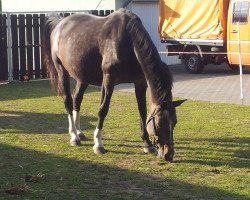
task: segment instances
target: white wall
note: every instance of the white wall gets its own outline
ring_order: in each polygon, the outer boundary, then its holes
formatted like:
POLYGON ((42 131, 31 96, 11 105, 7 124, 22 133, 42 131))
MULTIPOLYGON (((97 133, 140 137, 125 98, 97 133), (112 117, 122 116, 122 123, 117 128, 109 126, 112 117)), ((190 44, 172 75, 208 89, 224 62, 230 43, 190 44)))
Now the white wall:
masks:
MULTIPOLYGON (((140 17, 143 23, 143 24, 149 33, 151 37, 159 52, 166 52, 166 44, 162 44, 160 40, 160 37, 158 31, 159 11, 159 3, 157 2, 132 2, 132 11, 140 17)), ((178 58, 177 56, 166 56, 166 54, 160 54, 163 61, 170 65, 171 64, 180 64, 181 62, 178 58)))
MULTIPOLYGON (((2 11, 5 12, 13 12, 38 11, 62 11, 69 10, 67 11, 80 10, 92 10, 96 9, 97 5, 99 4, 100 0, 2 0, 2 11)), ((102 9, 106 10, 115 9, 115 0, 102 0, 100 4, 97 9, 102 9)))

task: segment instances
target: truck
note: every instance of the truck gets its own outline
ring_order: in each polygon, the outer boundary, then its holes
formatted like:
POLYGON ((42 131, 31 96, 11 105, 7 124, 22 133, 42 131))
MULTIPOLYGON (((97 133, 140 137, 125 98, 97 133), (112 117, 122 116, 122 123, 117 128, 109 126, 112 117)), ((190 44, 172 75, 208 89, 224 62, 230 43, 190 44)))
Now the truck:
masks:
POLYGON ((206 65, 210 63, 217 65, 219 65, 226 61, 232 70, 239 70, 240 59, 243 67, 250 66, 250 19, 249 21, 250 13, 249 9, 250 5, 250 0, 160 0, 159 5, 160 9, 159 10, 160 15, 159 20, 159 32, 162 43, 166 43, 166 49, 168 56, 177 56, 181 59, 189 73, 201 73, 206 65))

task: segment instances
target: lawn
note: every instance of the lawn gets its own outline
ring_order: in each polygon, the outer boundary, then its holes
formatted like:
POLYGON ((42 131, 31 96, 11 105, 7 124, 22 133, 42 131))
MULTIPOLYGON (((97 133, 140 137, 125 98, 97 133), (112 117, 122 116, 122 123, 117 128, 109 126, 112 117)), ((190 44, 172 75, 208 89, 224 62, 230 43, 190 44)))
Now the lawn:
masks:
POLYGON ((85 94, 81 114, 81 126, 89 140, 79 147, 69 147, 69 141, 67 117, 62 100, 51 88, 48 81, 37 81, 39 82, 19 83, 0 85, 0 199, 112 199, 156 199, 223 199, 227 200, 250 199, 250 106, 244 106, 213 103, 189 100, 177 109, 178 123, 175 132, 175 152, 174 162, 168 163, 154 155, 144 154, 140 137, 139 118, 134 94, 115 91, 112 100, 109 112, 104 125, 104 144, 109 153, 102 155, 95 155, 92 150, 93 143, 92 134, 97 123, 97 115, 100 97, 100 92, 99 88, 90 87, 85 94))

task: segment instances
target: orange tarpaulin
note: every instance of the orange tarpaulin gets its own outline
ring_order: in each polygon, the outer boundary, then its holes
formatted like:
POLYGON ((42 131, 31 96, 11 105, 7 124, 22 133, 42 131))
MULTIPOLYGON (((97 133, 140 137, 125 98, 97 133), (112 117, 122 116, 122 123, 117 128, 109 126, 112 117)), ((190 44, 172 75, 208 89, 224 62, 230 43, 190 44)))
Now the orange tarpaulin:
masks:
POLYGON ((195 39, 218 40, 226 40, 227 18, 228 9, 230 0, 160 0, 160 12, 159 27, 159 31, 161 38, 184 39, 195 39))

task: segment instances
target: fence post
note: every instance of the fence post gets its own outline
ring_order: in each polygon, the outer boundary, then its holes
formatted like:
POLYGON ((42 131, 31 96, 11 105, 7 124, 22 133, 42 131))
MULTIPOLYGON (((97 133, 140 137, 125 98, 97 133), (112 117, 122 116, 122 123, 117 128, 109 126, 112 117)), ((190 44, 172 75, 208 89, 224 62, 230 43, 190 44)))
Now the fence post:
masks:
POLYGON ((7 36, 8 40, 8 45, 7 43, 8 47, 7 49, 8 53, 8 72, 9 70, 8 76, 9 82, 12 82, 13 80, 13 69, 12 54, 12 42, 11 27, 11 21, 10 14, 8 11, 7 16, 7 26, 8 38, 7 36))

